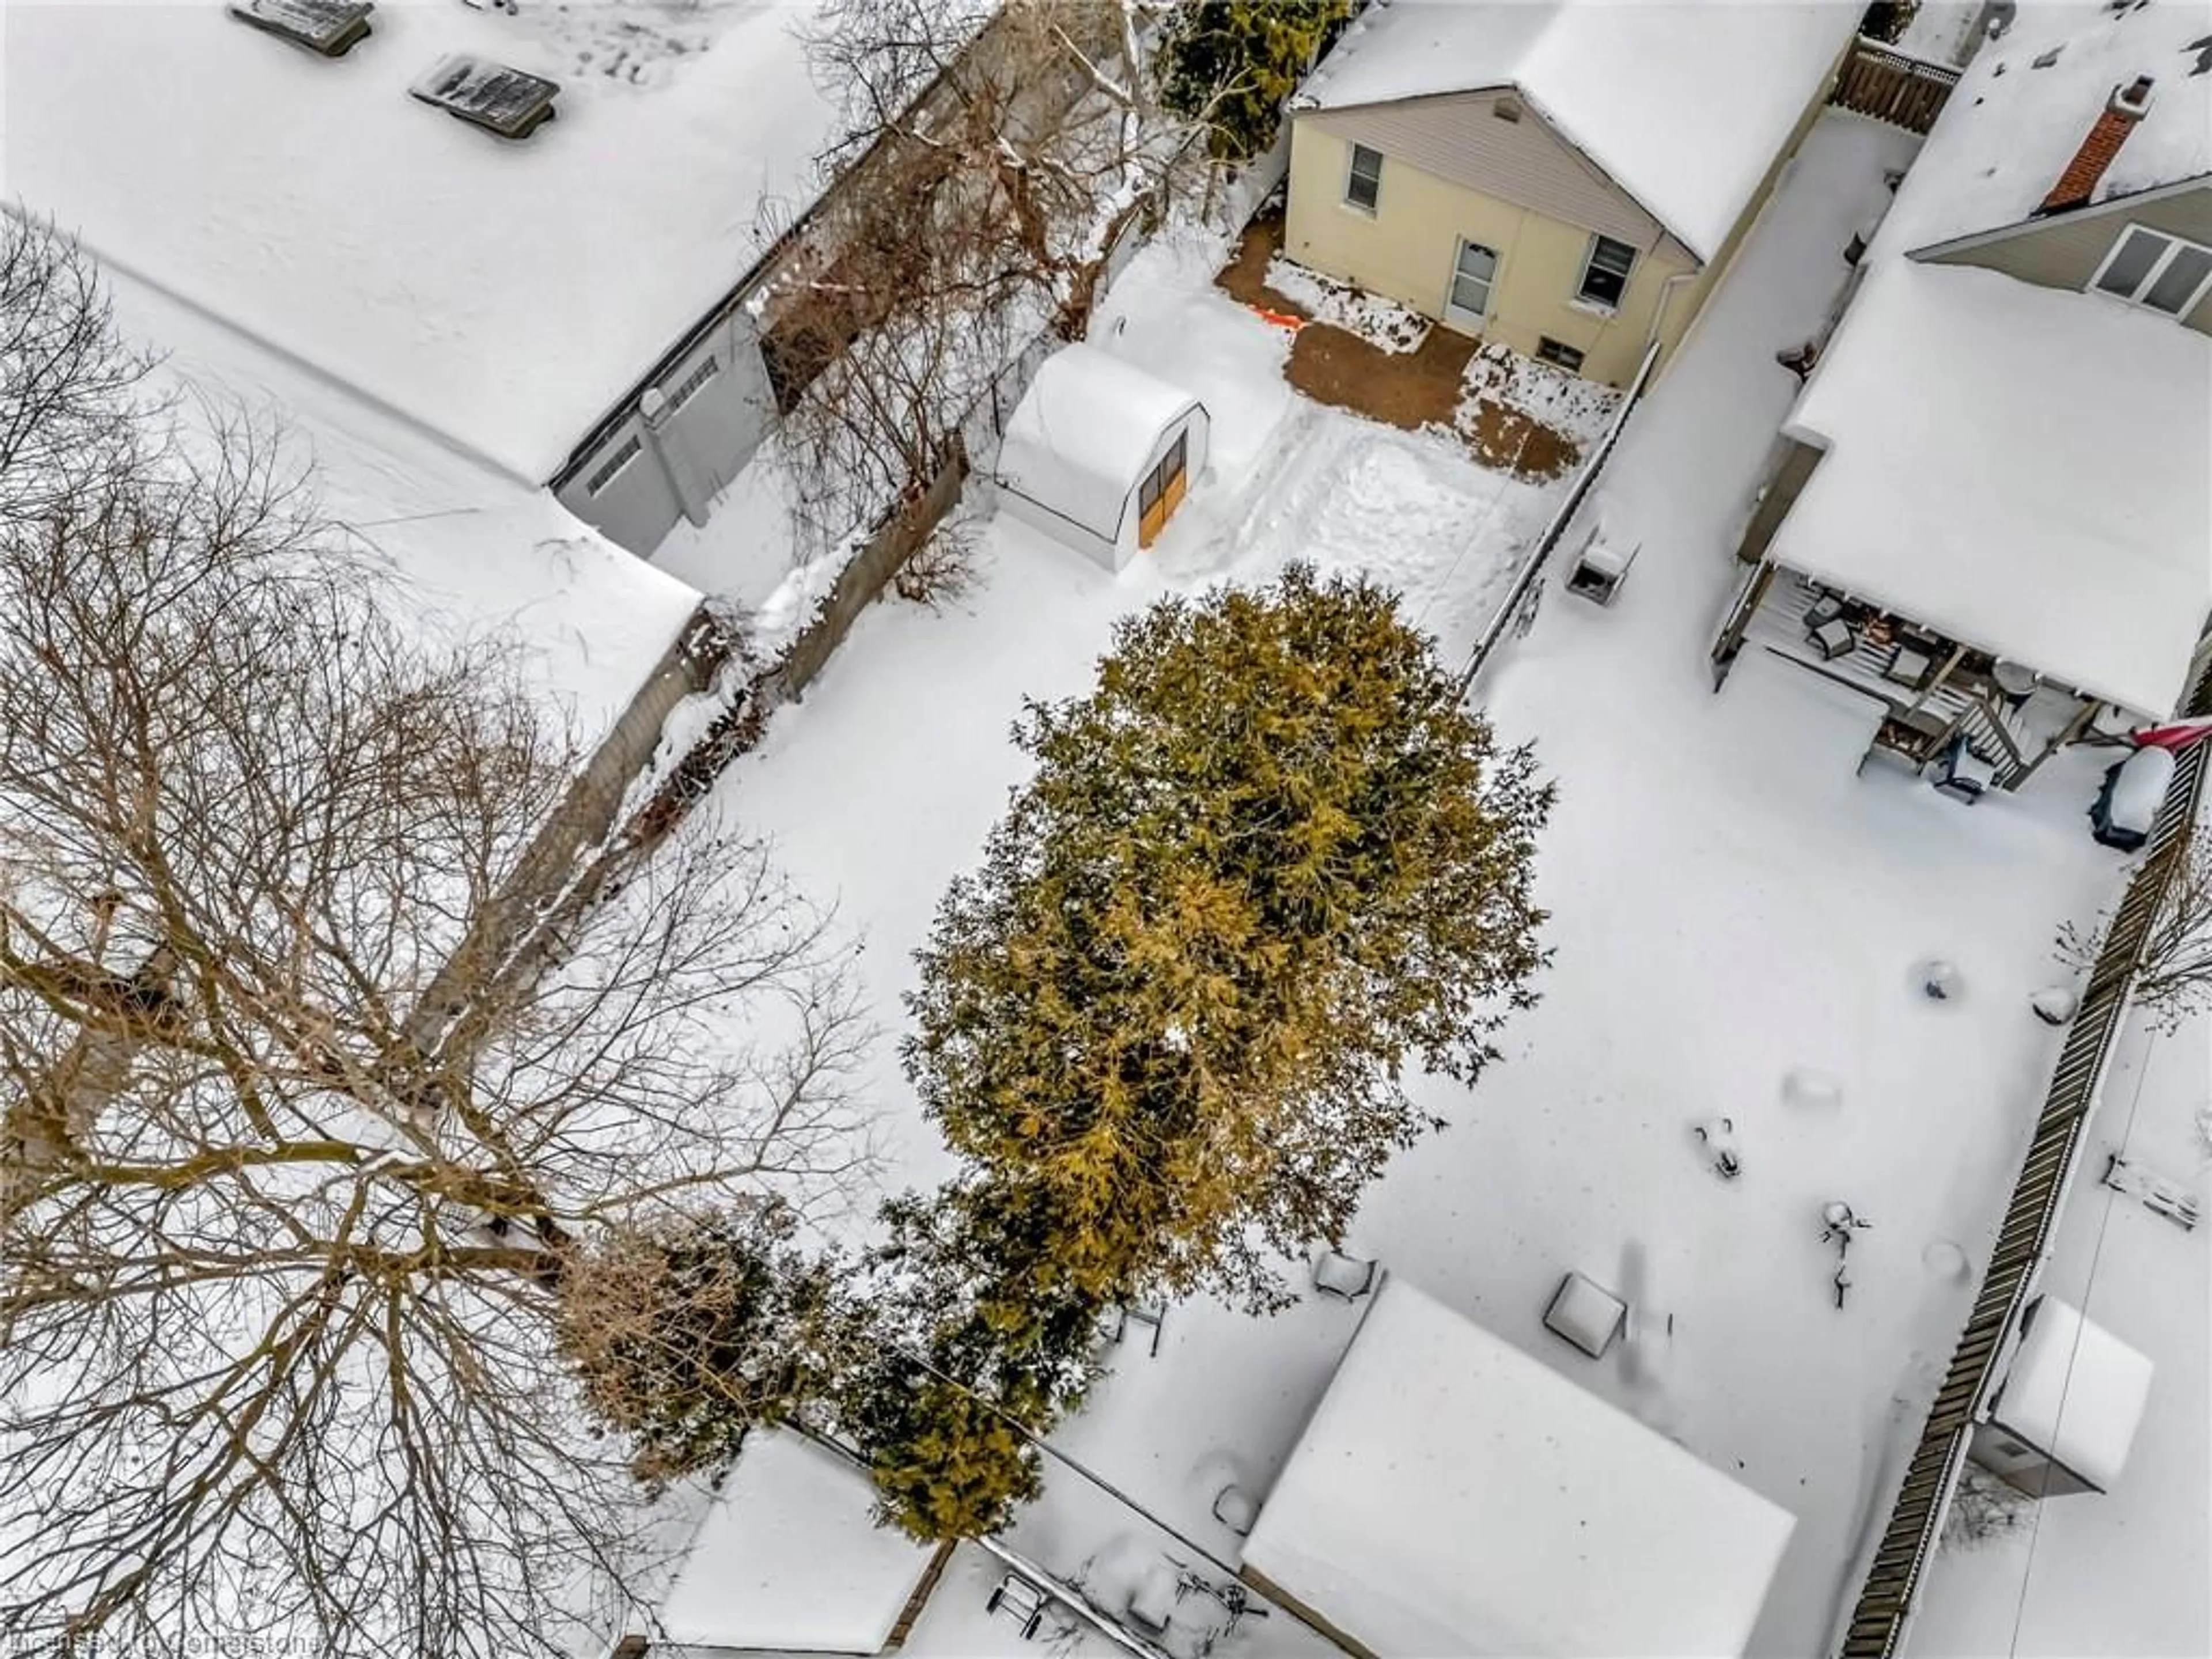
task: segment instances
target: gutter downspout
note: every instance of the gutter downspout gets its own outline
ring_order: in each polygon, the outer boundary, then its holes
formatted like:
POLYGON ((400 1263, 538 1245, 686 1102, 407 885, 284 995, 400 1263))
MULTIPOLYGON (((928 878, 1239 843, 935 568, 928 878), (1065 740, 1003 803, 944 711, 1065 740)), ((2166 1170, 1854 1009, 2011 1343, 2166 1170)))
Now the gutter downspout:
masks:
POLYGON ((1644 349, 1647 353, 1656 347, 1666 318, 1669 305, 1678 285, 1693 280, 1705 273, 1701 270, 1675 272, 1663 279, 1662 291, 1644 344, 1644 349))

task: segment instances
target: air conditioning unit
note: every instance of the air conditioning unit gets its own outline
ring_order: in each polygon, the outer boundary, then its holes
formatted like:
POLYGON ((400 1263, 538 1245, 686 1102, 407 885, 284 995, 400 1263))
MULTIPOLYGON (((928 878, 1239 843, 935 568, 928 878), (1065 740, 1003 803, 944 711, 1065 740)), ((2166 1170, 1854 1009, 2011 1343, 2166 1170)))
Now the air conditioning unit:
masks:
POLYGON ((457 118, 511 141, 526 139, 543 123, 555 118, 554 101, 561 90, 556 82, 480 58, 464 54, 449 56, 410 88, 412 97, 441 108, 457 118))
POLYGON ((369 17, 374 8, 370 0, 231 0, 227 9, 234 19, 327 58, 343 56, 371 33, 369 17))

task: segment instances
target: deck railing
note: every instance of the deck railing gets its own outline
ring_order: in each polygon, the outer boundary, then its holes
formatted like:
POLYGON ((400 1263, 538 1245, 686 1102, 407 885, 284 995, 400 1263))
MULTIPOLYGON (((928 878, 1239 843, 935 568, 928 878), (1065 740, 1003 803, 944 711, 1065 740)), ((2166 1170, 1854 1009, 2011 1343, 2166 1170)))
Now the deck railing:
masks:
POLYGON ((1844 108, 1923 136, 1929 131, 1960 76, 1956 68, 1906 54, 1863 35, 1856 40, 1839 72, 1829 101, 1844 108))
MULTIPOLYGON (((2203 800, 2209 743, 2200 742, 2182 752, 2145 854, 2111 921, 2058 1060, 1974 1303, 1901 1484, 1839 1647, 1841 1659, 1891 1659, 1898 1653, 1982 1403, 2027 1298, 2129 1004, 2143 945, 2189 839, 2203 800)), ((2208 713, 2204 702, 2192 698, 2191 713, 2208 713)))

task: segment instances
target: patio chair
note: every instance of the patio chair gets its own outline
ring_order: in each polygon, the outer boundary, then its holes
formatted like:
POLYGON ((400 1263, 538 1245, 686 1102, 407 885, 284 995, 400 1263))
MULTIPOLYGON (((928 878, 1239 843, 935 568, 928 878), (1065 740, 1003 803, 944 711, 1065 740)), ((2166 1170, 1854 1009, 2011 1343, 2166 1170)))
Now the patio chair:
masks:
POLYGON ((1035 1638, 1042 1626, 1049 1602, 1042 1589, 1017 1573, 1008 1572, 991 1591, 986 1603, 987 1615, 1004 1618, 1016 1625, 1022 1640, 1035 1638))
POLYGON ((1601 1288, 1578 1272, 1568 1272, 1562 1279, 1542 1317, 1545 1327, 1594 1359, 1602 1358, 1626 1324, 1627 1306, 1620 1297, 1601 1288))
POLYGON ((1351 1304, 1367 1295, 1373 1290, 1378 1268, 1376 1261, 1346 1255, 1333 1249, 1324 1249, 1314 1257, 1311 1271, 1313 1285, 1318 1292, 1351 1304))
POLYGON ((1165 1313, 1164 1303, 1154 1301, 1141 1301, 1120 1306, 1115 1312, 1110 1340, 1117 1344, 1124 1340, 1131 1325, 1148 1327, 1150 1333, 1147 1352, 1150 1358, 1158 1356, 1165 1313))

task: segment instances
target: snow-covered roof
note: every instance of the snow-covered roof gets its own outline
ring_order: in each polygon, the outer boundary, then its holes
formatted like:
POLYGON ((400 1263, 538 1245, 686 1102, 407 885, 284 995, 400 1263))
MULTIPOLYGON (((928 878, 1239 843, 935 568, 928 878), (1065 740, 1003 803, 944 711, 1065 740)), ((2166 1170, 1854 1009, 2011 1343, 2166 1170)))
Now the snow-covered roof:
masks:
POLYGON ((534 483, 548 480, 602 416, 743 276, 763 249, 763 204, 801 204, 813 193, 813 159, 835 125, 794 32, 811 2, 553 5, 526 0, 512 14, 456 0, 379 0, 368 40, 329 61, 233 20, 217 3, 11 3, 0 9, 6 192, 73 231, 106 259, 208 309, 534 483), (504 141, 410 97, 410 88, 450 53, 474 53, 560 82, 556 118, 520 143, 504 141))
POLYGON ((619 549, 568 514, 547 491, 514 478, 196 309, 111 270, 106 276, 119 330, 166 356, 159 374, 165 390, 188 390, 259 419, 280 419, 289 440, 289 463, 314 463, 319 505, 386 565, 425 636, 454 644, 497 631, 519 645, 525 684, 587 740, 598 738, 620 713, 694 613, 699 596, 684 583, 619 549))
POLYGON ((2212 453, 2212 339, 2113 298, 2039 288, 1991 271, 1890 258, 1868 275, 1784 428, 1826 451, 1771 544, 1778 562, 2130 710, 2159 716, 2172 710, 2212 598, 2212 493, 2205 489, 2205 458, 2212 453))
POLYGON ((794 1653, 875 1654, 883 1648, 930 1564, 933 1550, 872 1522, 872 1489, 864 1474, 828 1451, 796 1436, 765 1431, 752 1436, 704 1518, 657 1620, 665 1642, 713 1649, 794 1653))
POLYGON ((1716 253, 1856 28, 1858 11, 1850 5, 1777 0, 1771 3, 1699 3, 1698 0, 1521 0, 1517 3, 1461 3, 1456 0, 1377 0, 1346 33, 1302 90, 1301 103, 1331 109, 1512 85, 1571 141, 1701 258, 1716 253))
POLYGON ((1164 433, 1199 404, 1191 394, 1096 346, 1079 343, 1066 346, 1044 361, 1007 424, 997 470, 999 483, 1111 543, 1117 538, 1126 503, 1164 433))
POLYGON ((1446 1654, 1705 1656, 1742 1652, 1795 1523, 1792 1516, 1526 1354, 1395 1278, 1382 1288, 1245 1543, 1244 1564, 1381 1659, 1446 1654))
POLYGON ((1984 45, 1966 69, 1902 187, 1883 228, 1886 247, 1912 249, 2027 221, 2057 182, 2116 88, 2146 75, 2154 82, 2150 107, 2132 129, 2092 196, 2098 203, 2212 173, 2212 73, 2191 73, 2212 31, 2212 0, 2155 0, 2118 12, 2101 0, 2023 4, 2007 33, 1984 45))
POLYGON ((2154 1371, 2154 1362, 2063 1302, 2046 1294, 2037 1302, 1992 1415, 1999 1425, 2036 1447, 2101 1492, 2116 1485, 2143 1417, 2154 1371))

